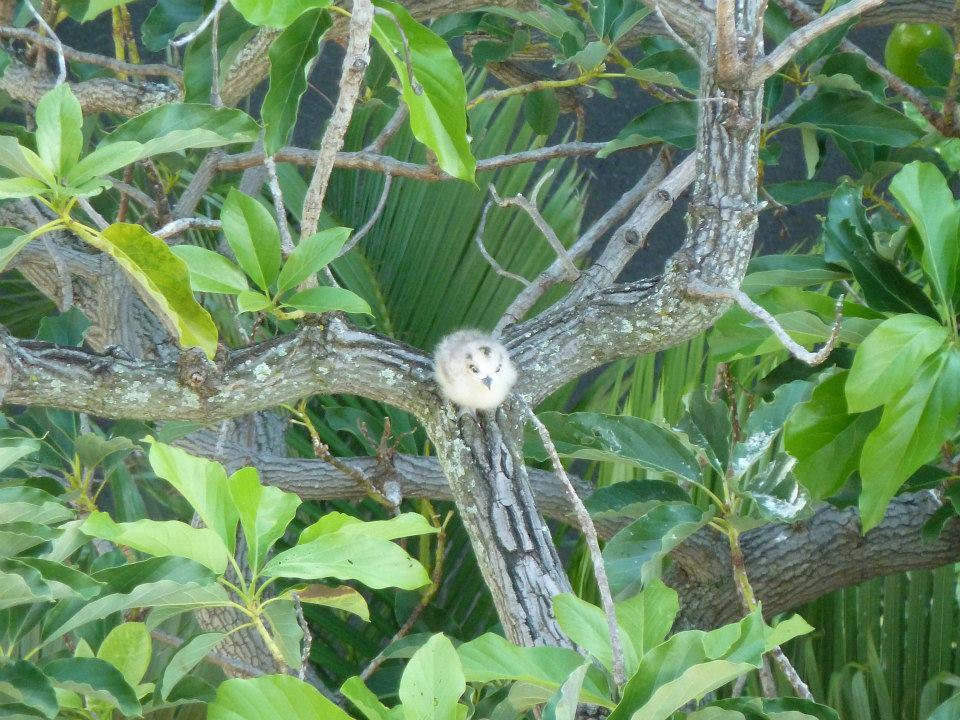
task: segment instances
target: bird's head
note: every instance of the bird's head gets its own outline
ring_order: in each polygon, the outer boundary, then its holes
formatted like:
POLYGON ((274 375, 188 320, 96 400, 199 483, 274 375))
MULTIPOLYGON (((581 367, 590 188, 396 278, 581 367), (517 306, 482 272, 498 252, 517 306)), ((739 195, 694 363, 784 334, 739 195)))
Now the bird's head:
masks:
POLYGON ((479 338, 466 343, 461 347, 460 359, 464 376, 469 381, 478 385, 478 392, 486 392, 492 395, 506 395, 516 380, 516 372, 503 346, 486 338, 479 338))

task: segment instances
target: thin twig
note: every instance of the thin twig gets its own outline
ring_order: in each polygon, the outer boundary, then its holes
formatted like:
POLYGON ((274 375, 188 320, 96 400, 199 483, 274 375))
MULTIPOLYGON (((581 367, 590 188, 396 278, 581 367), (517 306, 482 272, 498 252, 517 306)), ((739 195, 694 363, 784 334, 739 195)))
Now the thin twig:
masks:
POLYGON ((201 217, 192 217, 190 218, 181 218, 170 222, 158 229, 152 232, 153 235, 164 240, 174 237, 190 230, 197 229, 216 231, 220 230, 222 226, 220 221, 201 217))
MULTIPOLYGON (((103 67, 118 73, 139 76, 157 76, 166 77, 172 80, 178 85, 182 84, 182 72, 176 68, 162 64, 140 64, 122 61, 102 55, 80 51, 66 45, 60 44, 65 58, 86 64, 103 67)), ((57 40, 42 35, 26 28, 19 28, 7 26, 0 26, 0 37, 7 37, 41 45, 55 50, 57 46, 57 40)))
POLYGON ((497 274, 508 279, 518 282, 525 286, 529 286, 531 282, 522 276, 506 270, 497 262, 487 250, 483 241, 483 236, 489 211, 493 204, 493 200, 489 200, 484 206, 478 226, 474 237, 474 241, 483 257, 497 274))
POLYGON ((397 17, 390 11, 384 8, 378 6, 374 8, 375 14, 388 18, 394 25, 401 39, 404 52, 403 57, 407 73, 408 81, 414 94, 419 95, 423 95, 423 88, 416 80, 414 73, 414 68, 409 41, 407 36, 397 17))
POLYGON ((590 515, 569 479, 564 469, 547 429, 529 406, 525 405, 526 414, 535 428, 548 454, 554 470, 564 487, 569 500, 574 509, 581 531, 584 536, 591 558, 603 609, 606 616, 611 645, 613 679, 618 688, 622 688, 626 682, 624 659, 618 621, 595 526, 590 515))
MULTIPOLYGON (((120 198, 116 218, 117 222, 125 222, 129 206, 129 202, 130 196, 124 188, 116 188, 120 190, 120 198)), ((125 167, 123 173, 123 184, 128 187, 133 179, 134 167, 132 164, 125 167)), ((116 187, 116 182, 113 186, 116 187)))
POLYGON ((282 192, 280 186, 275 163, 273 157, 267 156, 264 161, 268 177, 268 183, 274 202, 276 217, 280 231, 282 255, 286 256, 293 252, 294 246, 287 221, 287 215, 282 192))
POLYGON ((144 158, 138 162, 143 169, 151 188, 156 205, 156 214, 158 223, 164 224, 169 221, 171 213, 165 186, 153 158, 144 158))
POLYGON ((211 81, 210 104, 214 107, 222 107, 223 104, 220 93, 220 87, 219 50, 218 46, 219 36, 219 12, 213 14, 211 26, 211 81))
POLYGON ((764 127, 766 131, 773 130, 785 123, 800 106, 814 97, 819 90, 820 86, 813 84, 808 86, 801 92, 796 95, 790 103, 774 116, 768 120, 764 127))
POLYGON ((364 150, 371 153, 382 153, 387 145, 400 129, 403 125, 409 113, 408 109, 406 104, 400 101, 393 115, 378 135, 364 150))
MULTIPOLYGON (((389 647, 399 640, 408 635, 425 609, 429 606, 441 586, 445 558, 446 538, 446 527, 453 514, 451 510, 439 526, 436 543, 435 558, 431 575, 431 584, 405 622, 384 647, 389 647)), ((358 676, 364 681, 368 680, 379 668, 386 659, 381 652, 369 662, 358 676)))
POLYGON ((58 68, 58 74, 54 85, 64 84, 67 75, 64 47, 59 38, 52 28, 43 17, 41 13, 34 7, 31 0, 26 0, 25 4, 31 13, 53 42, 53 46, 57 54, 58 68))
POLYGON ((750 77, 750 84, 756 88, 781 68, 800 51, 816 38, 861 14, 882 4, 886 0, 851 0, 793 32, 768 55, 755 65, 750 77))
POLYGON ((653 0, 653 8, 655 13, 663 26, 672 39, 680 45, 689 55, 695 59, 701 70, 712 73, 712 71, 704 62, 699 52, 690 45, 672 26, 665 16, 661 9, 657 0, 653 0))
MULTIPOLYGON (((580 271, 568 256, 567 251, 554 230, 545 219, 534 202, 519 194, 513 197, 501 198, 498 194, 494 185, 490 184, 488 188, 493 199, 499 207, 514 206, 526 212, 531 219, 547 240, 563 266, 568 279, 575 279, 580 276, 580 271)), ((539 190, 539 184, 535 189, 534 194, 539 190)))
POLYGON ((198 37, 219 14, 230 0, 217 0, 216 4, 209 14, 203 19, 198 27, 187 35, 175 40, 171 39, 169 43, 172 47, 182 47, 198 37))
POLYGON ((298 671, 298 676, 301 681, 305 681, 313 641, 314 640, 305 617, 299 595, 294 592, 291 596, 298 624, 303 634, 303 642, 301 652, 301 664, 298 671))
POLYGON ((780 646, 776 646, 769 654, 772 656, 774 661, 786 678, 796 694, 800 698, 812 701, 814 698, 808 686, 801 678, 793 665, 780 646))
POLYGON ((349 23, 349 36, 343 61, 338 98, 322 138, 314 172, 304 200, 301 224, 301 239, 316 233, 329 180, 338 154, 343 144, 345 135, 363 82, 364 74, 370 59, 369 52, 370 36, 374 15, 374 11, 370 0, 353 0, 351 17, 349 23))
MULTIPOLYGON (((122 180, 118 180, 110 176, 106 177, 112 184, 114 188, 122 193, 122 195, 134 200, 144 208, 149 213, 155 217, 158 213, 155 201, 148 195, 138 188, 122 180)), ((127 176, 126 169, 123 177, 127 176)), ((130 173, 131 177, 133 172, 131 168, 130 173)))
POLYGON ((389 173, 385 175, 384 186, 377 204, 373 212, 361 228, 343 247, 339 252, 337 257, 341 257, 349 252, 360 243, 363 238, 371 231, 373 227, 382 215, 385 207, 392 183, 393 177, 389 173))
POLYGON ((688 278, 687 291, 691 296, 716 300, 720 299, 731 300, 737 303, 745 312, 763 322, 775 335, 787 351, 797 359, 810 366, 816 366, 825 361, 832 351, 839 337, 841 327, 844 295, 840 295, 836 303, 836 317, 829 337, 825 345, 818 352, 810 352, 794 341, 774 317, 765 309, 756 303, 742 290, 712 286, 695 277, 688 278))
POLYGON ((110 226, 106 219, 92 206, 87 198, 78 198, 78 204, 101 231, 110 226))
MULTIPOLYGON (((216 175, 223 157, 222 151, 215 149, 203 158, 186 188, 180 196, 179 200, 174 208, 174 216, 180 218, 193 214, 216 175)), ((257 164, 262 164, 264 156, 261 151, 258 163, 253 163, 247 167, 257 164)))

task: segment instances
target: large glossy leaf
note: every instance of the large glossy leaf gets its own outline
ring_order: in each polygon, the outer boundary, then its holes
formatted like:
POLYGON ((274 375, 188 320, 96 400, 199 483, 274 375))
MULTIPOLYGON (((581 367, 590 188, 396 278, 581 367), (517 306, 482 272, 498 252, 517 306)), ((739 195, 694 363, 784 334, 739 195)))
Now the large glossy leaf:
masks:
POLYGON ((919 139, 923 133, 915 123, 902 114, 891 108, 874 101, 871 97, 857 93, 853 94, 821 91, 810 100, 802 104, 791 115, 788 121, 792 126, 825 131, 852 142, 867 142, 896 147, 905 147, 919 139))
POLYGON ((887 403, 891 398, 913 382, 921 365, 946 343, 949 333, 946 327, 926 316, 913 314, 903 314, 892 317, 880 324, 864 341, 858 349, 846 382, 845 390, 847 403, 851 412, 863 412, 887 403))
POLYGON ((243 272, 234 264, 219 253, 202 247, 190 245, 178 245, 171 248, 172 252, 186 263, 189 271, 191 285, 194 291, 233 294, 239 294, 250 289, 243 272))
POLYGON ((301 502, 297 495, 261 484, 257 469, 250 467, 242 468, 231 475, 227 483, 233 503, 239 513, 239 519, 246 540, 249 566, 254 572, 258 571, 270 548, 283 534, 288 524, 292 521, 301 502))
POLYGON ((423 91, 419 95, 411 84, 405 57, 404 40, 392 18, 376 15, 372 34, 393 64, 401 84, 403 99, 410 111, 410 123, 414 136, 435 153, 440 167, 452 176, 473 182, 476 162, 467 139, 466 104, 467 94, 460 65, 445 41, 430 30, 416 21, 402 5, 384 0, 375 0, 374 5, 393 14, 405 36, 409 49, 414 79, 423 91))
POLYGON ((80 160, 65 177, 65 181, 72 186, 78 186, 97 177, 103 177, 116 170, 130 164, 143 157, 145 146, 139 142, 129 141, 122 141, 100 146, 80 160))
MULTIPOLYGON (((576 645, 588 651, 609 671, 612 667, 612 652, 607 617, 602 609, 570 593, 564 593, 553 597, 554 613, 562 630, 576 645)), ((620 628, 620 637, 626 674, 630 677, 636 670, 640 655, 634 648, 631 636, 624 631, 618 614, 618 624, 620 628)))
MULTIPOLYGON (((75 515, 72 511, 53 496, 41 490, 24 486, 13 486, 0 489, 0 524, 5 524, 19 522, 29 522, 43 524, 53 524, 70 519, 75 515)), ((6 438, 6 440, 19 440, 22 438, 6 438)))
POLYGON ((950 308, 956 285, 957 267, 960 256, 960 243, 957 238, 960 227, 960 210, 954 201, 953 194, 939 169, 933 164, 916 161, 905 166, 890 182, 890 191, 909 216, 923 243, 922 266, 927 276, 934 286, 944 308, 950 308))
POLYGON ((836 191, 830 201, 828 215, 823 225, 823 240, 825 244, 825 259, 829 262, 842 264, 849 268, 858 282, 869 305, 876 310, 919 314, 938 318, 938 314, 929 299, 918 286, 910 281, 892 264, 877 254, 872 243, 873 232, 868 222, 861 200, 861 189, 844 182, 836 191))
POLYGON ((205 526, 216 532, 227 548, 232 552, 235 545, 238 512, 231 497, 225 469, 220 463, 192 455, 182 449, 150 440, 149 461, 155 473, 168 482, 187 500, 203 521, 205 526))
MULTIPOLYGON (((318 53, 321 39, 331 24, 329 14, 319 10, 305 13, 291 23, 270 46, 270 75, 269 88, 262 105, 261 116, 264 127, 264 151, 271 156, 284 145, 296 122, 300 101, 307 87, 307 78, 318 53)), ((260 4, 269 6, 278 10, 290 7, 296 3, 265 2, 260 4)))
POLYGON ((351 533, 367 537, 389 540, 420 535, 434 534, 439 531, 420 514, 411 512, 402 513, 387 520, 363 521, 356 517, 339 512, 332 512, 325 515, 316 522, 304 529, 299 537, 298 544, 310 542, 322 536, 336 532, 351 533))
POLYGON ((255 199, 231 187, 224 202, 221 213, 224 234, 241 267, 254 281, 260 289, 266 292, 277 277, 281 260, 280 237, 276 222, 271 212, 255 199))
POLYGON ((861 522, 864 533, 882 521, 886 506, 905 480, 922 465, 935 457, 941 445, 954 431, 960 406, 960 350, 951 346, 930 358, 921 366, 912 383, 887 403, 879 424, 866 440, 860 462, 860 472, 862 484, 860 500, 861 522))
POLYGON ((9 170, 16 176, 35 179, 49 183, 54 181, 52 171, 43 164, 43 160, 31 150, 20 145, 16 137, 9 136, 0 136, 0 166, 9 170))
POLYGON ((630 638, 637 655, 641 657, 654 647, 662 643, 670 631, 679 611, 679 597, 676 591, 656 578, 649 582, 641 592, 625 600, 616 603, 616 614, 624 634, 630 638))
POLYGON ((137 686, 143 678, 150 663, 152 652, 152 642, 151 637, 144 623, 138 622, 126 622, 116 626, 107 634, 97 651, 97 657, 109 663, 119 670, 128 684, 133 687, 137 686))
POLYGON ((267 718, 282 718, 286 720, 351 720, 350 716, 308 684, 290 675, 269 675, 256 678, 232 679, 223 682, 217 689, 216 699, 208 707, 207 720, 263 720, 267 718))
MULTIPOLYGON (((700 468, 695 455, 674 432, 642 418, 594 413, 577 413, 567 414, 548 412, 537 415, 547 428, 559 454, 566 457, 625 462, 648 469, 666 473, 699 482, 701 475, 700 468)), ((524 453, 541 461, 547 458, 542 445, 531 435, 524 453)))
POLYGON ((650 581, 659 575, 662 561, 671 550, 709 521, 710 515, 689 503, 666 503, 654 508, 615 535, 602 551, 612 592, 616 599, 625 599, 635 594, 650 581))
MULTIPOLYGON (((2 272, 14 257, 30 242, 35 238, 30 235, 16 228, 1 227, 0 232, 0 272, 2 272)), ((11 197, 27 197, 38 195, 41 190, 39 181, 31 180, 33 190, 27 194, 11 195, 4 195, 4 181, 0 180, 0 196, 11 197)))
POLYGON ((352 291, 342 288, 324 286, 307 289, 296 293, 284 301, 285 305, 309 313, 320 314, 335 311, 342 311, 347 313, 373 315, 370 307, 364 299, 352 291))
POLYGON ((307 543, 300 544, 273 557, 263 569, 263 574, 268 577, 273 576, 311 579, 332 578, 357 580, 372 588, 397 587, 410 590, 421 587, 430 581, 424 567, 393 542, 352 532, 339 531, 323 535, 307 543))
MULTIPOLYGON (((770 720, 840 720, 837 711, 811 701, 798 698, 736 698, 718 701, 706 709, 730 713, 745 719, 770 720)), ((702 719, 697 714, 690 716, 690 720, 710 720, 711 716, 705 715, 702 719)), ((723 716, 718 714, 715 720, 720 720, 723 716)))
POLYGON ((544 707, 541 717, 545 720, 576 720, 579 705, 579 699, 586 674, 590 667, 590 661, 585 661, 581 666, 574 670, 544 707))
POLYGON ((104 138, 98 148, 125 141, 135 141, 144 145, 140 156, 145 157, 192 148, 218 147, 229 144, 257 141, 259 126, 250 116, 239 110, 196 103, 168 103, 128 120, 104 138))
POLYGON ((847 382, 847 371, 826 375, 814 390, 809 400, 796 406, 784 426, 784 447, 798 462, 793 472, 815 501, 828 498, 837 493, 858 466, 865 439, 881 419, 879 411, 860 414, 849 413, 843 387, 847 382))
POLYGON ((697 115, 697 104, 691 100, 658 104, 643 113, 621 130, 616 137, 608 143, 597 156, 603 158, 620 149, 650 145, 655 143, 664 142, 687 150, 692 149, 696 141, 697 115))
POLYGON ((311 584, 296 590, 297 596, 302 603, 326 607, 351 613, 366 621, 370 621, 369 610, 365 599, 357 590, 345 585, 334 587, 321 584, 311 584))
POLYGON ((216 574, 222 574, 226 568, 229 553, 224 543, 213 530, 205 528, 194 528, 180 521, 156 521, 145 519, 122 523, 115 523, 107 513, 95 512, 90 515, 80 528, 84 533, 157 556, 176 556, 191 559, 209 568, 216 574))
POLYGON ((738 491, 741 496, 750 500, 756 505, 751 514, 759 515, 760 520, 789 523, 794 523, 812 516, 813 512, 809 493, 798 481, 793 472, 796 459, 784 453, 778 453, 772 460, 757 472, 750 475, 739 483, 738 491))
POLYGON ((33 438, 25 437, 6 437, 0 439, 0 471, 5 470, 22 458, 35 452, 41 447, 39 441, 33 438))
POLYGON ((178 682, 209 654, 227 634, 223 632, 209 632, 195 636, 177 650, 166 666, 159 688, 160 697, 165 700, 178 682))
POLYGON ((812 391, 812 384, 801 379, 782 386, 775 391, 773 400, 760 405, 751 413, 743 427, 743 439, 734 446, 729 467, 730 472, 734 478, 744 475, 762 460, 779 436, 785 422, 795 406, 809 397, 812 391))
MULTIPOLYGON (((47 192, 49 188, 44 182, 30 178, 0 178, 0 199, 15 199, 39 196, 47 192)), ((4 252, 10 256, 3 260, 4 266, 11 256, 21 248, 15 243, 12 248, 4 252)), ((28 234, 19 242, 28 242, 31 238, 28 234)))
POLYGON ((350 235, 351 228, 336 227, 323 230, 299 242, 287 258, 278 276, 277 289, 281 293, 294 288, 326 266, 335 259, 350 235))
POLYGON ((375 693, 370 690, 359 676, 353 676, 341 685, 340 693, 353 704, 367 720, 390 720, 390 711, 380 700, 375 693))
POLYGON ((209 358, 213 358, 217 345, 217 329, 209 313, 197 303, 191 291, 188 271, 184 262, 170 251, 168 246, 139 225, 124 223, 115 223, 96 235, 84 236, 88 242, 113 257, 124 270, 130 274, 173 329, 184 347, 199 346, 209 358))
MULTIPOLYGON (((583 663, 583 656, 570 649, 554 647, 521 647, 512 644, 500 636, 487 633, 478 638, 463 644, 457 650, 467 682, 489 682, 499 680, 512 680, 525 682, 554 691, 583 663)), ((582 700, 606 707, 613 706, 605 688, 606 682, 597 668, 591 668, 585 679, 581 696, 582 700)))
POLYGON ((677 483, 655 480, 627 480, 596 489, 584 502, 589 512, 594 518, 623 517, 639 517, 662 502, 691 502, 690 496, 677 483))
POLYGON ((58 714, 59 706, 54 690, 48 677, 33 664, 24 660, 12 659, 0 665, 0 695, 11 701, 36 711, 43 716, 52 719, 58 714))
MULTIPOLYGON (((284 28, 290 25, 309 9, 329 7, 331 0, 284 0, 284 2, 277 2, 273 0, 231 0, 231 3, 251 25, 284 28)), ((271 51, 271 61, 273 56, 271 51)))
POLYGON ((82 131, 83 119, 80 103, 73 94, 69 84, 63 83, 46 92, 36 105, 36 141, 38 152, 45 165, 58 176, 62 176, 69 172, 79 157, 83 147, 83 136, 82 131))
POLYGON ((927 720, 952 720, 960 715, 960 694, 957 694, 936 708, 927 720))
POLYGON ((37 572, 46 583, 55 583, 68 589, 84 600, 89 600, 97 596, 102 588, 102 584, 81 571, 62 563, 41 558, 27 557, 21 557, 11 562, 17 565, 27 566, 37 572))
POLYGON ((731 409, 721 400, 708 400, 702 385, 690 393, 685 400, 686 411, 677 424, 677 429, 686 434, 690 441, 700 448, 711 465, 719 473, 724 473, 729 460, 732 438, 731 409))
POLYGON ((43 670, 56 687, 75 692, 83 696, 106 702, 117 709, 126 717, 141 715, 141 707, 134 690, 115 667, 106 661, 97 658, 75 657, 55 660, 44 665, 43 670))
POLYGON ((406 720, 455 720, 458 716, 458 701, 466 688, 465 679, 456 650, 450 640, 441 634, 437 634, 416 651, 405 667, 401 677, 398 692, 406 720))

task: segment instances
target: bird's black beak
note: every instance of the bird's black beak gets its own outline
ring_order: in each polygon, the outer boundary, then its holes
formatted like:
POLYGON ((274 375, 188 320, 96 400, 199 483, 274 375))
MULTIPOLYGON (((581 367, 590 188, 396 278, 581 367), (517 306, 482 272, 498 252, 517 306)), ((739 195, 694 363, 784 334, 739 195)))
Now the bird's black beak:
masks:
POLYGON ((492 382, 493 381, 492 377, 488 376, 484 378, 483 378, 481 382, 486 386, 488 390, 491 388, 492 382))

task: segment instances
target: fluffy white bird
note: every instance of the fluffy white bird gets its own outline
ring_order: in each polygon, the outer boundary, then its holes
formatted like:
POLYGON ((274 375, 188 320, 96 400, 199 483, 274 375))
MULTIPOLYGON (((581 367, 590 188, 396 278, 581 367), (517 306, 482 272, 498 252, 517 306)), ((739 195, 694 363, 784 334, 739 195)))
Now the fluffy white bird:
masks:
POLYGON ((454 332, 441 339, 434 353, 435 373, 443 396, 450 401, 468 410, 488 410, 496 408, 507 398, 517 378, 517 373, 506 348, 490 334, 477 330, 468 329, 454 332))

